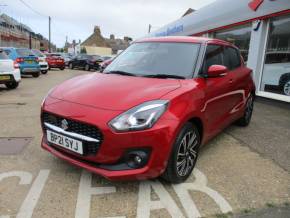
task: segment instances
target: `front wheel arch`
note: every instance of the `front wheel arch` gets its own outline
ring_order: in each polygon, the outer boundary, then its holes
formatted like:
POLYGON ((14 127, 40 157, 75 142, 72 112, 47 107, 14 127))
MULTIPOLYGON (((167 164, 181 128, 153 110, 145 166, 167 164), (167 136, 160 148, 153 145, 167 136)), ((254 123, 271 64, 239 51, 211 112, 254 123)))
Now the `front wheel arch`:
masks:
POLYGON ((194 117, 190 119, 186 122, 188 122, 191 123, 196 126, 200 135, 200 140, 202 143, 203 139, 204 128, 202 120, 198 117, 194 117))

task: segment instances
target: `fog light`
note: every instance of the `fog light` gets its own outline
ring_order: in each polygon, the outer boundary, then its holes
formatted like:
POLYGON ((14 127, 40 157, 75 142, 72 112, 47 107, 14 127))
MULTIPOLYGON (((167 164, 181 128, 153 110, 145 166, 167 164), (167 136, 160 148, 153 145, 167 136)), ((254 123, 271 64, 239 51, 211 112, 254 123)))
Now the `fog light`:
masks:
POLYGON ((126 156, 126 161, 127 165, 131 168, 140 168, 146 165, 148 160, 148 154, 144 151, 130 151, 132 152, 128 152, 126 156))
POLYGON ((139 165, 142 161, 141 156, 140 158, 137 154, 134 159, 135 163, 139 165))

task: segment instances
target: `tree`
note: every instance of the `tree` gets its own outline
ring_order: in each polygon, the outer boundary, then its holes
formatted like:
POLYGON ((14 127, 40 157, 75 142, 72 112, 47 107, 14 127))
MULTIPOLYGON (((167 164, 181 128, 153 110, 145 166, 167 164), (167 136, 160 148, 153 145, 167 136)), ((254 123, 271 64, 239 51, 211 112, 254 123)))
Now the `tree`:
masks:
POLYGON ((82 54, 86 54, 87 52, 85 47, 82 47, 80 53, 82 54))

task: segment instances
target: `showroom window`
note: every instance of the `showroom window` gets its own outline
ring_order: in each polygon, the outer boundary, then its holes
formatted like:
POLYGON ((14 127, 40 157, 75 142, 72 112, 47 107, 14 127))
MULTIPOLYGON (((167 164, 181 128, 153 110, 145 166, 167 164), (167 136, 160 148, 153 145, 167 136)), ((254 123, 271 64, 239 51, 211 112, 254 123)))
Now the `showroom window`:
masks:
POLYGON ((230 42, 239 48, 243 57, 245 61, 246 62, 247 62, 249 49, 251 34, 252 26, 251 24, 248 24, 244 25, 236 27, 221 31, 218 31, 214 33, 214 38, 216 38, 230 42))
POLYGON ((269 25, 269 31, 266 51, 265 54, 265 61, 261 81, 260 90, 263 91, 268 92, 290 96, 290 27, 290 16, 288 15, 271 19, 269 25))

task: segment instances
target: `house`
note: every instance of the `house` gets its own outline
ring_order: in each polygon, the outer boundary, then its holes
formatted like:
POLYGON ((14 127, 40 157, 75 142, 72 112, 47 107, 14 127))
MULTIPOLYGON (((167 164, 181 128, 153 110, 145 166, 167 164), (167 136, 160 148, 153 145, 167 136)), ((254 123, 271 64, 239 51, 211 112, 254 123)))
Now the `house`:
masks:
POLYGON ((106 38, 102 36, 101 31, 99 26, 95 26, 93 34, 86 39, 80 46, 85 47, 85 48, 88 54, 108 55, 115 54, 120 50, 123 50, 127 48, 132 40, 130 37, 124 37, 124 39, 118 39, 112 34, 111 33, 110 38, 106 38))

